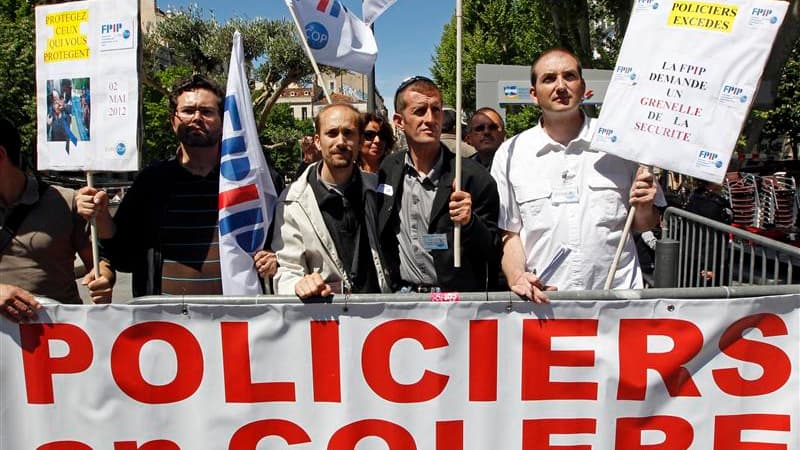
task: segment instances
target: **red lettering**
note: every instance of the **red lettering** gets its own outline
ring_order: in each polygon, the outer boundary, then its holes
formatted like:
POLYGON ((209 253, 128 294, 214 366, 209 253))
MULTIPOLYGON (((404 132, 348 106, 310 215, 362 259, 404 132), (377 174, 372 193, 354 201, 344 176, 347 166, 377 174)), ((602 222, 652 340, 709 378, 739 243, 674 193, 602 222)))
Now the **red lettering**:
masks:
POLYGON ((742 430, 764 430, 790 432, 790 415, 760 414, 743 414, 741 415, 716 416, 715 420, 714 443, 714 450, 785 450, 789 447, 785 444, 755 442, 741 442, 741 434, 742 430))
MULTIPOLYGON (((55 442, 49 443, 39 446, 36 450, 94 450, 86 444, 76 441, 59 441, 55 442)), ((35 325, 34 323, 29 325, 35 325)), ((64 325, 63 323, 58 325, 64 325)))
POLYGON ((763 336, 768 337, 788 334, 787 327, 781 318, 773 314, 758 314, 751 316, 745 317, 732 324, 721 336, 719 344, 721 351, 732 358, 757 364, 763 368, 763 373, 761 377, 755 380, 747 380, 741 377, 736 368, 716 369, 712 371, 714 379, 719 388, 728 394, 738 396, 755 396, 768 394, 776 391, 786 384, 791 374, 791 363, 787 355, 778 347, 765 343, 744 339, 743 334, 751 328, 757 328, 763 336))
POLYGON ((463 450, 464 445, 463 432, 463 421, 460 420, 456 421, 444 421, 436 423, 436 450, 463 450))
POLYGON ((191 332, 182 326, 167 322, 147 322, 134 325, 124 330, 113 344, 111 352, 111 368, 113 377, 120 389, 133 399, 148 404, 161 404, 181 401, 192 395, 199 387, 203 374, 203 357, 201 347, 191 332), (154 340, 161 340, 173 347, 176 356, 177 368, 175 378, 165 385, 152 385, 143 378, 140 365, 140 353, 144 344, 154 340))
POLYGON ((252 378, 249 344, 248 323, 244 322, 221 322, 222 354, 226 402, 235 403, 247 403, 281 401, 295 401, 295 388, 293 382, 265 382, 253 383, 252 378))
POLYGON ((53 379, 52 375, 76 373, 83 371, 90 367, 93 357, 93 350, 91 341, 87 334, 78 325, 64 324, 19 324, 27 399, 29 404, 54 404, 53 379), (66 355, 59 357, 51 357, 49 346, 50 340, 58 340, 64 342, 69 347, 69 351, 66 355))
POLYGON ((694 431, 691 423, 680 417, 668 416, 653 416, 649 417, 632 417, 618 418, 616 428, 615 450, 688 450, 692 444, 694 437, 694 431), (664 432, 665 438, 663 442, 655 444, 642 444, 641 435, 643 430, 655 430, 664 432))
POLYGON ((301 427, 290 421, 278 419, 265 419, 247 424, 236 431, 232 437, 229 445, 228 450, 256 450, 258 444, 264 437, 275 436, 282 438, 289 445, 308 443, 312 440, 308 435, 301 427))
POLYGON ((314 400, 318 402, 341 402, 340 346, 339 342, 339 322, 334 320, 314 321, 310 322, 314 400))
POLYGON ((568 399, 597 400, 597 382, 556 382, 550 380, 550 367, 593 367, 595 362, 594 350, 568 350, 552 351, 552 338, 558 336, 597 336, 598 321, 594 319, 568 319, 548 320, 528 319, 523 321, 522 378, 521 400, 545 400, 568 399))
POLYGON ((470 324, 469 365, 469 401, 497 401, 498 354, 498 320, 472 320, 470 324))
POLYGON ((426 369, 420 380, 412 384, 402 384, 396 381, 392 375, 390 364, 390 352, 396 342, 402 339, 413 339, 420 343, 425 350, 444 347, 448 345, 446 338, 435 326, 427 322, 411 319, 397 319, 382 324, 373 329, 366 338, 362 352, 362 370, 366 381, 375 393, 386 400, 399 403, 408 403, 428 401, 438 396, 444 389, 450 377, 426 369))
POLYGON ((179 446, 173 442, 168 440, 156 440, 154 441, 150 441, 140 446, 134 441, 114 442, 114 450, 180 450, 179 446))
POLYGON ((523 437, 522 450, 591 450, 592 446, 588 444, 584 445, 558 446, 550 446, 550 436, 561 434, 592 434, 596 433, 596 420, 588 418, 562 419, 545 419, 523 420, 523 437))
POLYGON ((673 319, 621 319, 619 335, 620 375, 617 398, 621 400, 645 400, 648 368, 658 372, 662 378, 670 396, 699 397, 700 393, 692 379, 690 373, 683 365, 697 355, 702 347, 703 337, 697 326, 688 321, 673 319), (670 338, 675 346, 671 351, 660 353, 649 353, 647 345, 649 336, 665 336, 670 338))
POLYGON ((411 434, 404 428, 394 423, 387 421, 375 419, 368 419, 351 423, 341 428, 334 433, 329 442, 327 450, 355 450, 358 443, 363 439, 367 437, 376 437, 382 439, 387 445, 389 450, 416 450, 416 444, 411 434))

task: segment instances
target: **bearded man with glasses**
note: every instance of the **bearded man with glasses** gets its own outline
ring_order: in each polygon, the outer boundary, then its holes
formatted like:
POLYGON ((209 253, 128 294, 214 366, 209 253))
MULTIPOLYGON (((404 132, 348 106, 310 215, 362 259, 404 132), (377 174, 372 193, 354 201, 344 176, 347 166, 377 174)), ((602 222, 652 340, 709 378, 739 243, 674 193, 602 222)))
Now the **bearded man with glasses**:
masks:
POLYGON ((104 249, 115 269, 132 273, 132 296, 157 295, 222 295, 217 224, 218 218, 218 190, 220 159, 220 144, 222 136, 224 91, 213 81, 197 73, 174 87, 169 98, 170 122, 179 142, 175 156, 169 160, 157 163, 140 172, 112 219, 108 209, 108 198, 105 192, 89 187, 82 188, 77 200, 78 212, 86 218, 96 217, 97 230, 104 249))

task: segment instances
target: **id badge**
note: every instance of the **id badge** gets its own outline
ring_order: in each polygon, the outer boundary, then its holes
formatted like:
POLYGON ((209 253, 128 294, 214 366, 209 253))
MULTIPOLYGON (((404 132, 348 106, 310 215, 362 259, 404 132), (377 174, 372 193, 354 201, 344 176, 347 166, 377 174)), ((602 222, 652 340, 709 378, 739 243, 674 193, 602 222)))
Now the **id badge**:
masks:
POLYGON ((448 246, 446 234, 424 234, 422 237, 422 243, 423 247, 426 251, 437 250, 447 250, 448 246))
POLYGON ((562 183, 552 186, 552 203, 558 204, 571 203, 577 203, 579 200, 579 193, 577 184, 573 178, 562 183))

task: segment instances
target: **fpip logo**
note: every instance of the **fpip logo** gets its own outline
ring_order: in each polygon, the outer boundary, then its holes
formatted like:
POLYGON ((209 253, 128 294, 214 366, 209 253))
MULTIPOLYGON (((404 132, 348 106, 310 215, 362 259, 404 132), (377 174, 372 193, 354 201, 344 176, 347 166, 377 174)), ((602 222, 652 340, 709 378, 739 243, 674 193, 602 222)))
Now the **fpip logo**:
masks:
POLYGON ((231 213, 219 219, 219 229, 222 237, 234 232, 236 243, 244 251, 251 254, 260 249, 265 238, 264 221, 264 216, 261 205, 258 201, 260 194, 255 180, 250 177, 251 169, 251 163, 247 153, 246 132, 242 126, 235 96, 231 95, 225 98, 224 109, 228 115, 234 132, 245 132, 241 135, 230 137, 223 140, 221 146, 221 157, 220 172, 221 176, 230 181, 248 183, 234 189, 219 193, 219 211, 227 210, 231 213))
POLYGON ((636 7, 638 9, 651 9, 655 10, 659 8, 659 4, 657 0, 637 0, 636 7))
POLYGON ((504 96, 508 97, 512 97, 516 98, 518 95, 518 90, 517 86, 513 85, 508 85, 503 87, 504 91, 504 96))
POLYGON ((734 96, 736 96, 740 95, 743 91, 743 89, 732 85, 725 85, 723 88, 723 93, 734 96))
POLYGON ((616 72, 627 75, 633 72, 633 67, 627 66, 618 66, 617 65, 616 72))
POLYGON ((112 24, 105 24, 101 25, 101 34, 117 33, 121 31, 123 28, 123 24, 121 23, 114 23, 112 24))
POLYGON ((722 89, 721 94, 721 101, 735 104, 737 102, 743 104, 747 102, 749 98, 745 93, 744 89, 735 85, 725 84, 722 89))
POLYGON ((773 11, 771 9, 765 8, 753 8, 752 13, 753 16, 767 17, 771 16, 773 11))
POLYGON ((597 133, 598 137, 601 141, 611 142, 613 143, 617 141, 617 137, 614 133, 613 129, 604 128, 599 126, 597 133))
POLYGON ((712 167, 718 169, 722 168, 723 163, 719 157, 719 154, 706 150, 701 150, 698 152, 697 163, 697 167, 712 167))
POLYGON ((310 47, 316 50, 322 49, 327 45, 329 38, 328 32, 324 25, 318 22, 311 22, 306 25, 305 30, 307 41, 310 47))

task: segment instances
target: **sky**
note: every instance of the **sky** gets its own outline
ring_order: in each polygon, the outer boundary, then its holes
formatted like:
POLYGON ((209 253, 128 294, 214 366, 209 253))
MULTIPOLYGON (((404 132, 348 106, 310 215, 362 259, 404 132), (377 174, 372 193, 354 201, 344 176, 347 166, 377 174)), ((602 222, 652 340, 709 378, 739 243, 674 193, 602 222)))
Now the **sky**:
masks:
MULTIPOLYGON (((376 85, 391 112, 394 92, 404 78, 414 75, 430 76, 430 69, 435 49, 440 40, 445 24, 449 22, 455 10, 455 0, 399 0, 375 21, 375 35, 379 50, 376 66, 376 85)), ((160 10, 166 11, 177 8, 184 8, 192 4, 199 6, 207 13, 213 12, 219 21, 224 21, 232 17, 250 17, 283 18, 292 20, 284 0, 157 0, 160 10)), ((361 17, 361 0, 340 0, 346 7, 361 17)))

